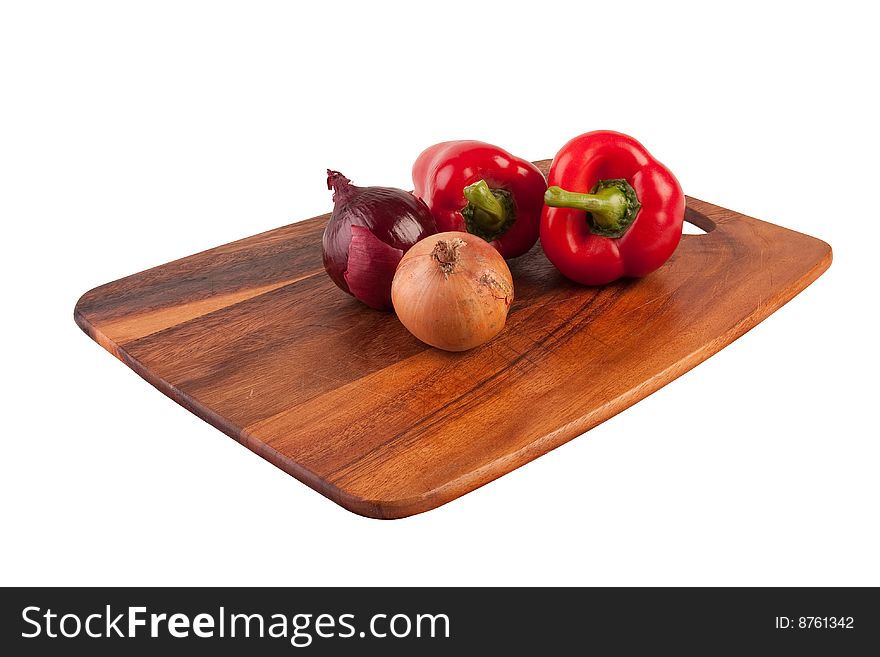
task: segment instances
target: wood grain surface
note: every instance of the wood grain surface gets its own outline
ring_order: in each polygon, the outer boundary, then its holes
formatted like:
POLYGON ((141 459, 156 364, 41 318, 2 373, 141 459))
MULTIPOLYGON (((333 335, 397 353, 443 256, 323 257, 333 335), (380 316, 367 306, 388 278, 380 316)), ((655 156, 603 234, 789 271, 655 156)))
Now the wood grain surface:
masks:
MULTIPOLYGON (((429 510, 463 495, 574 438, 655 391, 729 344, 799 293, 831 265, 831 248, 820 240, 690 198, 686 218, 709 233, 685 236, 671 260, 650 276, 597 288, 578 287, 559 275, 538 247, 510 263, 517 294, 505 330, 488 344, 466 353, 447 353, 425 346, 409 334, 392 314, 371 310, 337 289, 322 269, 320 239, 329 214, 292 224, 148 270, 91 290, 75 306, 75 321, 91 337, 162 392, 285 471, 351 511, 376 518, 398 518, 429 510)), ((546 174, 549 161, 537 163, 546 174)))

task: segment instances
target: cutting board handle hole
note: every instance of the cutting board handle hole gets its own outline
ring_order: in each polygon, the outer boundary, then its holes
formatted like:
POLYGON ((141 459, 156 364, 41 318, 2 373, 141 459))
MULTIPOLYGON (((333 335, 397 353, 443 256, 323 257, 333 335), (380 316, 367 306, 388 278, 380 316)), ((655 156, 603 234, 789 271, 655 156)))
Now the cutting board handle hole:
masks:
POLYGON ((716 228, 716 224, 710 219, 704 215, 690 208, 686 208, 683 227, 683 235, 704 235, 712 231, 716 228))

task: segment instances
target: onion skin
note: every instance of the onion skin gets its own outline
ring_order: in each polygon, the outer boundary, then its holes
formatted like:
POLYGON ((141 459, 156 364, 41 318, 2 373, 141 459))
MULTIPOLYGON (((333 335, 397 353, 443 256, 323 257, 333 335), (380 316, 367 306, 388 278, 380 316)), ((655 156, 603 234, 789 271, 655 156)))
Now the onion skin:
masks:
POLYGON ((466 351, 489 341, 503 329, 514 295, 513 280, 507 264, 495 248, 477 236, 461 232, 446 232, 430 236, 420 241, 403 256, 393 279, 391 291, 393 305, 400 321, 415 337, 429 345, 449 351, 466 351))
POLYGON ((349 246, 347 268, 343 274, 350 294, 372 308, 381 309, 391 308, 391 284, 395 270, 405 252, 392 247, 376 238, 370 230, 362 226, 352 225, 350 229, 353 235, 349 246))
POLYGON ((438 231, 435 220, 425 203, 403 189, 384 187, 356 187, 339 172, 328 170, 328 189, 334 189, 334 208, 323 235, 322 246, 324 268, 338 287, 371 307, 378 309, 391 309, 390 287, 396 267, 404 253, 419 240, 438 231))

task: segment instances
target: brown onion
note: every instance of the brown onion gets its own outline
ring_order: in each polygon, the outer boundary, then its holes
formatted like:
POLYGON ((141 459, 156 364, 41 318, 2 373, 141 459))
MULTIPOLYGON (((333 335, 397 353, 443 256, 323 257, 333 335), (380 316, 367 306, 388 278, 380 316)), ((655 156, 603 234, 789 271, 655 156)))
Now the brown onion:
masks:
POLYGON ((416 337, 429 345, 450 351, 464 351, 485 343, 503 330, 513 297, 513 280, 507 264, 495 248, 477 236, 461 232, 445 232, 429 236, 416 243, 401 259, 393 279, 391 293, 394 308, 401 322, 416 337))

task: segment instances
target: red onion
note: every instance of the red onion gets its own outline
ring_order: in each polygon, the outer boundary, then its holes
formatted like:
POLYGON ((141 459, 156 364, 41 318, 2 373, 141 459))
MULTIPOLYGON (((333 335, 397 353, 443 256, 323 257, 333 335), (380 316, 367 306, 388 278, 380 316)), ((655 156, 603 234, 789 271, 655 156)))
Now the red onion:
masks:
POLYGON ((328 170, 328 188, 333 190, 334 209, 323 234, 323 261, 325 269, 337 286, 369 306, 378 309, 391 309, 391 285, 397 265, 407 250, 422 238, 437 232, 435 220, 426 204, 405 190, 385 187, 356 187, 340 172, 328 170))

